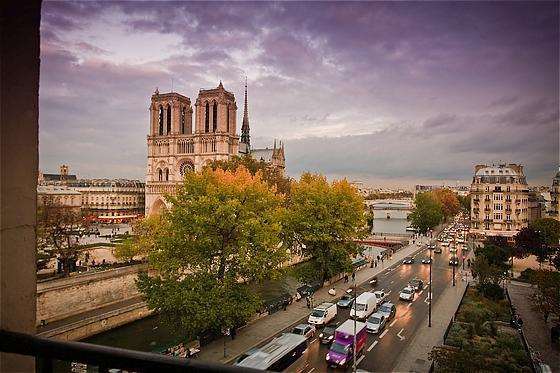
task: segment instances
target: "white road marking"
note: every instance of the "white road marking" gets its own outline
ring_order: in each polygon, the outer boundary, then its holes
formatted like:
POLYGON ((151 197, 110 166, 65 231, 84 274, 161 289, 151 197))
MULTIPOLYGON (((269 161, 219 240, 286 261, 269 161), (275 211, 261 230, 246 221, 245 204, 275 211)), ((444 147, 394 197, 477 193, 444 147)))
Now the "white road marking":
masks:
POLYGON ((405 337, 400 334, 404 331, 404 328, 402 329, 397 333, 397 338, 398 336, 401 341, 405 339, 405 337))
POLYGON ((392 284, 396 281, 393 280, 393 282, 392 280, 390 284, 392 284))
POLYGON ((379 337, 380 340, 382 338, 387 334, 388 330, 387 328, 379 337))
POLYGON ((387 297, 390 293, 391 295, 392 290, 389 290, 386 294, 387 297))
POLYGON ((391 328, 397 321, 397 319, 396 319, 392 321, 389 325, 391 328))
POLYGON ((408 304, 407 307, 408 308, 410 308, 412 306, 412 302, 408 304))
POLYGON ((310 369, 308 373, 310 373, 314 371, 316 369, 314 367, 310 369))
POLYGON ((362 355, 357 361, 356 365, 360 364, 361 362, 365 357, 365 355, 362 355))
POLYGON ((423 290, 421 290, 418 294, 419 297, 423 292, 423 290))
POLYGON ((372 344, 367 350, 369 352, 378 344, 378 340, 375 340, 372 344))
POLYGON ((315 342, 316 340, 317 342, 317 338, 314 339, 310 342, 311 344, 315 342))
POLYGON ((423 290, 427 289, 429 285, 427 284, 426 284, 423 289, 423 290))

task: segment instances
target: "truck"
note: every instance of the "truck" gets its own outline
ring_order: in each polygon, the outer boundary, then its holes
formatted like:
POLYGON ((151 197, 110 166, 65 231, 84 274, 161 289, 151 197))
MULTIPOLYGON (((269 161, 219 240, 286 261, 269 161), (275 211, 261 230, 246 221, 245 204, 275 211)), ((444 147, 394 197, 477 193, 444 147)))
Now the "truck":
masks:
POLYGON ((327 365, 339 367, 346 367, 350 365, 353 359, 354 347, 354 334, 356 341, 356 359, 363 351, 367 342, 367 338, 366 323, 360 322, 349 319, 336 328, 335 333, 334 340, 330 347, 329 351, 326 356, 327 365))
POLYGON ((308 319, 308 323, 316 325, 325 325, 335 318, 337 314, 337 304, 325 302, 314 308, 310 315, 308 319))
POLYGON ((376 310, 377 304, 377 298, 375 294, 371 292, 364 292, 357 297, 354 303, 351 308, 350 313, 350 317, 355 318, 362 320, 366 319, 376 310))

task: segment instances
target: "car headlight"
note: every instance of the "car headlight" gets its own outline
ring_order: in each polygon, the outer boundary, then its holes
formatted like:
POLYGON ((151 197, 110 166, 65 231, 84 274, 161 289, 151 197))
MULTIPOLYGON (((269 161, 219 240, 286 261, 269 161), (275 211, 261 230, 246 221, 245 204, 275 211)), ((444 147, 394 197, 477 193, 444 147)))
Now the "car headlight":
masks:
POLYGON ((342 365, 346 363, 346 359, 343 359, 339 361, 339 365, 340 364, 342 365))
POLYGON ((323 338, 323 333, 320 333, 319 336, 321 338, 323 338))
POLYGON ((330 359, 329 355, 327 354, 326 356, 326 360, 329 361, 330 359))
POLYGON ((331 336, 328 337, 329 340, 332 340, 333 338, 332 334, 331 336))

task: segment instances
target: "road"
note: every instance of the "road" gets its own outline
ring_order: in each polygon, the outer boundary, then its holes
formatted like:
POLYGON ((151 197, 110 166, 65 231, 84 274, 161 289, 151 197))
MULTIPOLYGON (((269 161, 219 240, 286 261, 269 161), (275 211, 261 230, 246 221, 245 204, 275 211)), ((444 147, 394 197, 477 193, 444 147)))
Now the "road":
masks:
MULTIPOLYGON (((415 264, 405 264, 399 263, 389 268, 378 275, 378 284, 373 290, 385 290, 388 294, 387 299, 393 302, 397 307, 396 315, 379 335, 368 334, 368 339, 365 354, 358 357, 358 368, 363 370, 379 372, 390 371, 396 366, 399 354, 408 346, 414 334, 427 316, 429 307, 427 301, 428 295, 429 265, 420 263, 422 258, 429 256, 429 252, 426 249, 415 254, 415 264), (423 290, 418 292, 413 302, 399 301, 399 293, 414 276, 423 280, 425 285, 423 290)), ((433 290, 433 299, 435 303, 445 287, 451 286, 452 270, 448 263, 450 256, 449 251, 444 249, 442 254, 431 253, 434 259, 432 268, 433 290)), ((305 372, 342 371, 338 369, 332 369, 327 366, 325 359, 328 349, 327 345, 320 344, 319 340, 315 337, 311 341, 308 354, 308 363, 305 372)), ((334 322, 341 323, 349 318, 349 310, 339 308, 337 317, 334 322)), ((357 288, 357 294, 373 289, 367 282, 357 288)), ((292 328, 287 328, 282 332, 289 332, 292 328)), ((307 318, 303 318, 300 322, 306 322, 307 318)), ((460 277, 457 273, 456 279, 460 281, 460 277)))

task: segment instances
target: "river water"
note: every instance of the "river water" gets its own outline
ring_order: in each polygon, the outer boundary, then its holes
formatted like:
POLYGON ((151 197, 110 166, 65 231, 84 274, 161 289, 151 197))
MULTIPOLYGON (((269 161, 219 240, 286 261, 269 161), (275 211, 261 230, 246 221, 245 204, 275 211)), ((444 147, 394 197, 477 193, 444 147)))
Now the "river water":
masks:
POLYGON ((406 228, 410 225, 410 221, 407 220, 407 217, 411 212, 408 201, 396 200, 385 200, 381 201, 375 201, 372 203, 373 207, 373 226, 372 233, 377 234, 411 234, 411 232, 407 232, 406 228))

